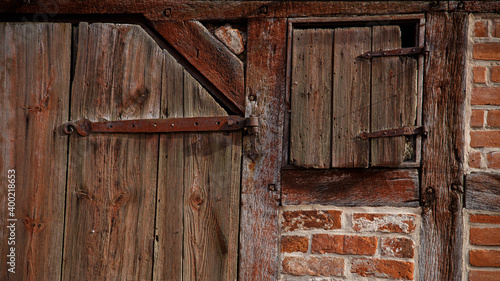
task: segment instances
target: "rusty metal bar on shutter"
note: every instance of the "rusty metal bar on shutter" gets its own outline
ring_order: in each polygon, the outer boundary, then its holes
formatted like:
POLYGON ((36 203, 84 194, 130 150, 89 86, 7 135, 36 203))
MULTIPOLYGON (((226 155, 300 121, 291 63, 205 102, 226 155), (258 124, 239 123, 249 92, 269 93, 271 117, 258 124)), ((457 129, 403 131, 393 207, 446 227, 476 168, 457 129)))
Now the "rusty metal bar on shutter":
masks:
POLYGON ((360 139, 366 140, 372 138, 392 137, 399 136, 416 135, 418 134, 427 135, 427 132, 424 126, 407 126, 395 129, 384 130, 372 132, 364 132, 359 135, 360 139))
POLYGON ((71 134, 75 131, 82 136, 86 136, 92 133, 160 133, 183 132, 204 132, 227 131, 234 131, 247 128, 250 134, 257 132, 259 124, 257 117, 253 117, 244 118, 237 116, 223 116, 221 117, 202 117, 182 118, 160 119, 144 119, 97 122, 93 122, 85 118, 77 121, 66 122, 63 126, 63 130, 67 135, 71 134))
POLYGON ((399 56, 410 55, 416 55, 424 53, 429 52, 429 50, 428 46, 425 46, 421 47, 417 47, 403 48, 387 50, 372 51, 368 51, 360 55, 361 58, 364 58, 369 59, 373 57, 399 56))

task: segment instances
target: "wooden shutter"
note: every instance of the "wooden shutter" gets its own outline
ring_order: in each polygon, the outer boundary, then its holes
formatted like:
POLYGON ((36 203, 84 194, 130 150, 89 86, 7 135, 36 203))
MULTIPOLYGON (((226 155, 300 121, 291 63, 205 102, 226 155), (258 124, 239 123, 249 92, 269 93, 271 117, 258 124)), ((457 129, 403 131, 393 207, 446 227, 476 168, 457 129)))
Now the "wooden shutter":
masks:
POLYGON ((401 166, 405 160, 413 160, 415 143, 414 137, 393 137, 381 139, 361 140, 358 136, 363 132, 397 128, 416 125, 417 115, 417 59, 413 57, 394 56, 365 59, 360 57, 364 52, 401 48, 401 32, 399 26, 375 26, 373 27, 353 27, 329 29, 294 29, 293 34, 291 84, 290 159, 292 164, 303 167, 323 168, 338 167, 401 166))

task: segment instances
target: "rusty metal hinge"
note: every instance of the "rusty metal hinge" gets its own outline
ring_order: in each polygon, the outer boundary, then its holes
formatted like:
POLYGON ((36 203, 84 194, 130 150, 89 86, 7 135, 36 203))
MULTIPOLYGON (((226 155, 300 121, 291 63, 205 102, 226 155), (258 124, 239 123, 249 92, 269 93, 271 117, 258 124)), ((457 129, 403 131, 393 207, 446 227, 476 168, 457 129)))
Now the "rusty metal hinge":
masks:
POLYGON ((416 135, 418 134, 427 135, 427 132, 424 126, 407 126, 395 129, 384 130, 372 132, 362 132, 359 136, 361 139, 366 140, 372 138, 390 137, 399 136, 416 135))
POLYGON ((72 134, 75 130, 82 136, 86 136, 92 133, 159 133, 182 132, 196 132, 219 131, 233 131, 247 128, 249 135, 258 132, 259 121, 257 117, 252 117, 244 118, 237 116, 223 116, 221 117, 202 117, 182 118, 160 119, 144 119, 116 121, 94 122, 84 118, 77 121, 66 122, 63 126, 63 130, 67 135, 72 134))
POLYGON ((427 46, 423 46, 425 47, 417 47, 403 48, 388 50, 372 51, 368 51, 360 55, 361 58, 364 58, 369 59, 373 57, 399 56, 408 55, 416 55, 429 52, 429 47, 427 46))

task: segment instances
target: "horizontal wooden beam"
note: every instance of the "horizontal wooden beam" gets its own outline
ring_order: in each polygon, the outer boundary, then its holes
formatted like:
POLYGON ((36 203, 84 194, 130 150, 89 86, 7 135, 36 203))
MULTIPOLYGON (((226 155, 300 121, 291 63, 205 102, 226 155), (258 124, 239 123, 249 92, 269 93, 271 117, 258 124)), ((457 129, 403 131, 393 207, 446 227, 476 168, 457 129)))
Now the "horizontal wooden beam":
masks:
POLYGON ((282 205, 315 204, 345 206, 381 206, 414 207, 419 206, 419 184, 418 171, 415 169, 336 169, 326 170, 282 169, 282 205))
POLYGON ((473 173, 466 176, 465 197, 465 207, 469 209, 485 210, 490 211, 500 211, 500 174, 482 173, 473 173))
POLYGON ((243 62, 216 38, 198 21, 157 21, 152 23, 153 28, 178 52, 206 79, 213 85, 216 91, 211 91, 212 95, 232 111, 238 114, 243 113, 245 109, 244 84, 244 67, 243 62))

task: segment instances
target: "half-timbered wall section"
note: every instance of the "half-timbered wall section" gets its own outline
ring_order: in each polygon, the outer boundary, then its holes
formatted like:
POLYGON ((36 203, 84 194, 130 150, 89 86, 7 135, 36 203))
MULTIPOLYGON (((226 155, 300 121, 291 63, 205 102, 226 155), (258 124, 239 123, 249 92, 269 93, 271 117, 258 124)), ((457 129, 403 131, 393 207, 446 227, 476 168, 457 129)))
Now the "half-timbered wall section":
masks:
POLYGON ((84 0, 5 0, 0 2, 0 264, 0 280, 204 280, 248 281, 357 280, 482 281, 500 280, 500 11, 500 1, 324 1, 84 0))

